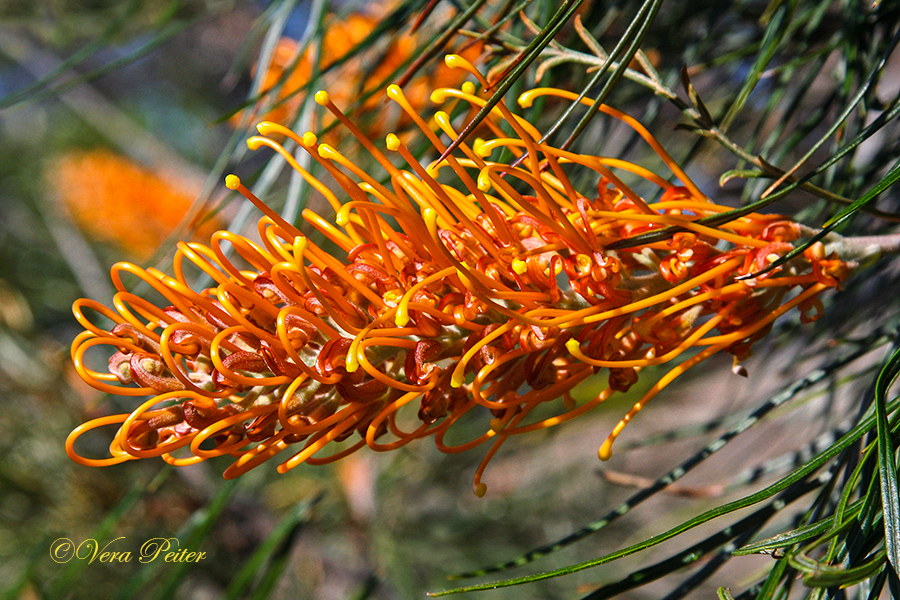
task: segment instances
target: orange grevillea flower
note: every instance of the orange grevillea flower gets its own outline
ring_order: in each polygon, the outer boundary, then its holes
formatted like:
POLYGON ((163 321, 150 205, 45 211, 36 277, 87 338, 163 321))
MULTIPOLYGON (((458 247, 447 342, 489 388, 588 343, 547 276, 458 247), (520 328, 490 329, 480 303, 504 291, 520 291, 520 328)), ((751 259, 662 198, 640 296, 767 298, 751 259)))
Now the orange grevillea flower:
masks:
MULTIPOLYGON (((440 165, 422 166, 394 134, 387 137, 387 153, 362 134, 323 91, 315 99, 343 123, 387 173, 383 176, 367 173, 310 132, 301 136, 277 124, 262 122, 250 148, 269 147, 282 154, 335 208, 336 225, 307 210, 304 218, 340 250, 330 254, 260 201, 232 175, 226 183, 252 200, 265 214, 258 224, 261 245, 225 230, 214 234, 210 245, 179 243, 172 275, 122 262, 112 268, 115 310, 85 299, 75 303, 75 314, 86 329, 72 345, 76 369, 93 387, 123 396, 153 395, 128 414, 98 418, 77 428, 66 443, 70 457, 86 465, 103 465, 157 455, 176 465, 227 454, 236 459, 224 476, 236 476, 287 450, 278 471, 336 460, 364 447, 383 452, 431 436, 441 451, 455 454, 486 443, 491 446, 475 476, 475 493, 483 495, 482 470, 507 437, 548 428, 582 415, 635 383, 642 368, 682 360, 645 393, 600 447, 600 458, 609 458, 613 442, 627 422, 676 377, 722 350, 743 358, 779 316, 797 307, 805 320, 819 314, 818 294, 842 281, 848 266, 819 246, 765 276, 741 280, 792 249, 800 227, 785 216, 750 214, 712 229, 695 221, 729 210, 710 201, 638 122, 610 106, 599 110, 632 126, 673 169, 678 185, 636 165, 615 159, 568 152, 540 142, 538 129, 500 104, 487 120, 496 137, 462 145, 440 165), (108 459, 79 458, 72 446, 83 432, 108 424, 119 424, 108 459), (335 179, 342 198, 301 168, 277 140, 283 136, 296 142, 335 179), (612 242, 671 224, 682 229, 666 240, 622 251, 604 250, 612 242), (649 204, 618 179, 611 169, 630 171, 661 187, 660 201, 649 204), (483 433, 462 443, 448 444, 447 432, 466 414, 483 417, 483 433), (570 395, 574 387, 600 371, 608 376, 608 388, 580 404, 570 395), (139 278, 167 300, 157 307, 126 289, 125 274, 139 278), (108 373, 90 370, 85 354, 98 345, 112 350, 108 373), (215 281, 211 287, 194 291, 183 274, 190 262, 215 281), (596 173, 592 190, 576 190, 566 172, 574 169, 596 173), (501 147, 522 158, 519 167, 489 160, 501 147), (115 322, 111 329, 100 328, 86 317, 89 309, 115 322), (240 258, 227 258, 222 244, 228 242, 240 258), (324 457, 325 447, 341 440, 345 443, 324 457), (516 135, 501 132, 504 121, 516 135)), ((438 153, 458 134, 446 112, 433 115, 442 139, 408 103, 399 87, 391 85, 386 95, 413 119, 438 153)), ((472 82, 457 88, 441 88, 431 96, 438 104, 450 98, 483 107, 472 82)), ((541 95, 575 98, 575 94, 547 88, 528 91, 519 100, 525 106, 541 95)), ((482 77, 466 60, 452 55, 447 64, 482 77)))
MULTIPOLYGON (((149 258, 184 217, 200 190, 176 177, 167 178, 107 149, 96 149, 69 153, 54 161, 47 173, 47 179, 56 196, 79 226, 94 239, 116 245, 140 259, 149 258)), ((215 227, 210 227, 205 235, 211 234, 215 227)))
MULTIPOLYGON (((391 38, 387 45, 377 44, 346 61, 339 71, 324 76, 330 95, 338 105, 348 105, 360 96, 361 92, 373 89, 387 79, 409 59, 413 57, 420 43, 417 33, 399 33, 391 38)), ((306 95, 300 92, 309 84, 316 58, 315 48, 310 47, 299 57, 300 45, 295 39, 284 37, 278 42, 268 69, 263 77, 262 91, 268 91, 280 83, 273 108, 261 118, 278 123, 286 123, 294 118, 301 107, 306 95)), ((322 36, 319 52, 319 64, 325 66, 342 59, 374 31, 387 13, 388 6, 376 3, 370 8, 376 14, 353 13, 341 19, 332 17, 322 36)), ((407 100, 415 107, 425 107, 431 90, 440 82, 444 85, 456 86, 464 81, 466 75, 441 64, 412 79, 405 89, 407 100)), ((376 94, 363 103, 363 110, 377 110, 383 107, 380 96, 376 94)), ((472 61, 481 51, 481 43, 476 43, 465 49, 461 54, 472 61)), ((401 119, 398 126, 407 120, 401 119)))

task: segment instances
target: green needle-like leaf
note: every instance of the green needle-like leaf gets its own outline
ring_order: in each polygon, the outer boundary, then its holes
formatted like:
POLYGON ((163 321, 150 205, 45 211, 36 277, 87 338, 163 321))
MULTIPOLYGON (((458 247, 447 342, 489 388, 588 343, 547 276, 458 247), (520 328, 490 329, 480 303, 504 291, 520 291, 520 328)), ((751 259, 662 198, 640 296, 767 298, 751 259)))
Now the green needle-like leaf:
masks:
POLYGON ((306 502, 298 503, 296 507, 286 515, 258 547, 231 581, 222 600, 235 600, 241 597, 263 569, 266 562, 270 560, 284 544, 288 540, 294 536, 302 525, 307 522, 312 509, 322 497, 321 493, 306 502))
POLYGON ((781 44, 782 40, 790 25, 792 8, 792 3, 781 3, 775 10, 766 28, 759 52, 736 98, 721 121, 720 127, 723 131, 727 130, 744 105, 761 78, 765 69, 774 57, 781 44))
POLYGON ((897 479, 897 467, 892 439, 893 433, 888 420, 886 395, 890 387, 900 374, 900 348, 894 353, 877 378, 875 393, 879 473, 883 511, 885 539, 885 546, 887 557, 896 572, 900 568, 900 491, 897 479))

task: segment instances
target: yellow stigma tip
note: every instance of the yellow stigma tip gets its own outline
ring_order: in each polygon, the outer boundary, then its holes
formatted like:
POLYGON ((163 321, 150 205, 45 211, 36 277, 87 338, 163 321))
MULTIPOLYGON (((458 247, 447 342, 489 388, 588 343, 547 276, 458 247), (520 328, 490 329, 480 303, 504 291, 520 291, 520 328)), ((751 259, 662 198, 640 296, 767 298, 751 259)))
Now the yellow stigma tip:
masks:
POLYGON ((305 132, 302 137, 302 142, 305 147, 310 147, 314 146, 317 142, 317 136, 311 132, 305 132))
POLYGON ((295 253, 301 253, 305 251, 308 245, 307 237, 302 236, 296 236, 293 241, 293 248, 295 253))
POLYGON ((403 97, 402 90, 399 86, 395 84, 390 84, 386 90, 386 94, 390 99, 395 100, 403 97))
POLYGON ((598 452, 599 459, 603 461, 607 461, 611 458, 612 454, 612 445, 614 440, 607 439, 601 446, 598 452))
POLYGON ((472 95, 476 94, 476 88, 475 84, 469 81, 465 81, 461 86, 461 91, 467 94, 472 95))
POLYGON ((458 55, 454 54, 449 54, 445 56, 445 63, 448 67, 453 68, 463 68, 464 59, 458 55))
POLYGON ((241 186, 241 181, 239 177, 235 175, 231 174, 225 177, 225 184, 227 188, 232 190, 236 190, 241 186))
POLYGON ((491 183, 489 175, 483 171, 477 176, 477 186, 480 191, 485 192, 489 191, 491 188, 491 183))
POLYGON ((576 339, 569 339, 565 344, 570 353, 574 354, 580 350, 580 342, 576 339))
POLYGON ((480 498, 484 497, 487 491, 487 486, 483 483, 473 484, 473 491, 475 495, 480 498))
POLYGON ((324 106, 331 102, 330 96, 325 90, 321 90, 315 93, 314 99, 317 104, 324 106))
POLYGON ((532 106, 534 99, 536 95, 535 90, 530 90, 521 94, 518 99, 518 104, 523 108, 528 108, 532 106))
POLYGON ((277 125, 271 122, 265 121, 257 123, 256 127, 257 131, 262 135, 268 135, 277 129, 277 125))
POLYGON ((389 133, 386 137, 386 145, 389 151, 397 151, 400 146, 400 142, 399 137, 392 133, 389 133))
POLYGON ((458 388, 462 386, 465 381, 464 375, 458 374, 454 371, 451 377, 451 388, 458 388))
MULTIPOLYGON (((519 259, 515 259, 511 262, 511 266, 514 272, 520 275, 525 273, 527 270, 527 263, 524 261, 519 259)), ((568 341, 574 341, 573 339, 568 341)))
POLYGON ((318 152, 320 157, 328 159, 333 159, 341 155, 340 153, 328 144, 320 144, 318 147, 318 152))
POLYGON ((409 322, 410 318, 407 311, 403 306, 399 307, 395 316, 395 323, 397 327, 405 327, 409 322))
POLYGON ((445 126, 449 124, 449 117, 446 112, 442 111, 437 111, 433 117, 436 123, 442 126, 445 126))

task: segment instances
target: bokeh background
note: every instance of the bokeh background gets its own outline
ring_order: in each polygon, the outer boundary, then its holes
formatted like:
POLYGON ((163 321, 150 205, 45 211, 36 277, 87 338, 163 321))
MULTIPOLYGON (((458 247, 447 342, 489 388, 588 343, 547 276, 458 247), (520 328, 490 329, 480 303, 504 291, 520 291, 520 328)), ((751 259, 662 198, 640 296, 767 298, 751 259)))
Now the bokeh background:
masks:
MULTIPOLYGON (((653 379, 652 371, 630 393, 559 429, 511 440, 487 470, 487 497, 475 498, 470 483, 481 453, 442 456, 426 439, 384 456, 361 452, 332 466, 299 468, 280 476, 268 464, 231 483, 221 479, 227 460, 176 469, 150 459, 96 470, 71 463, 62 446, 71 429, 87 419, 132 408, 81 383, 70 364, 69 345, 80 330, 69 309, 79 296, 110 301, 109 267, 119 259, 165 268, 174 239, 203 238, 222 226, 242 231, 259 217, 221 185, 228 171, 265 184, 265 200, 291 215, 306 197, 270 155, 242 150, 254 119, 264 114, 288 122, 322 124, 297 89, 312 78, 341 91, 363 122, 402 124, 363 94, 382 83, 362 74, 410 63, 460 5, 442 2, 422 33, 408 33, 425 3, 408 2, 406 11, 374 4, 155 0, 0 1, 0 589, 6 598, 417 598, 451 586, 446 576, 501 562, 576 531, 693 454, 784 386, 831 362, 867 336, 897 326, 898 262, 887 256, 853 277, 843 291, 827 295, 825 318, 801 328, 796 317, 783 320, 747 363, 748 379, 732 373, 730 357, 720 357, 674 384, 625 431, 612 462, 600 464, 595 453, 611 427, 653 379), (50 545, 63 536, 79 543, 90 538, 136 556, 128 564, 51 560, 50 545), (207 555, 196 564, 139 563, 140 544, 160 536, 207 555), (361 52, 330 72, 293 75, 297 40, 314 41, 321 70, 361 43, 361 52), (262 98, 258 92, 277 83, 283 87, 262 98)), ((719 144, 675 123, 691 125, 689 97, 679 78, 683 66, 712 114, 731 119, 730 136, 745 150, 785 169, 812 150, 801 174, 820 164, 881 116, 889 115, 870 139, 814 179, 817 186, 854 200, 880 181, 900 154, 893 112, 900 90, 900 60, 892 50, 899 22, 896 4, 798 1, 662 3, 640 45, 682 107, 626 76, 616 83, 606 101, 639 117, 718 203, 734 205, 756 199, 773 178, 735 178, 720 186, 725 171, 754 168, 719 144), (827 133, 847 109, 850 115, 836 131, 827 133)), ((871 351, 795 399, 670 488, 596 534, 513 575, 555 568, 603 555, 661 532, 699 513, 755 491, 807 461, 812 441, 841 427, 865 398, 887 347, 870 339, 871 351)), ((479 593, 488 598, 570 598, 585 595, 723 528, 745 510, 646 552, 599 568, 514 588, 479 593)), ((472 50, 488 66, 501 64, 534 35, 517 13, 519 5, 491 0, 465 28, 479 33, 508 14, 497 35, 472 50)), ((580 21, 609 51, 624 37, 641 3, 592 1, 579 8, 580 21)), ((733 559, 686 596, 711 599, 720 585, 741 591, 763 578, 773 559, 751 555, 733 559)), ((648 153, 626 131, 598 118, 578 142, 611 155, 647 160, 648 153)), ((843 207, 798 190, 771 207, 817 227, 843 207)), ((597 67, 571 57, 544 65, 544 82, 579 92, 597 67)), ((889 189, 877 203, 882 215, 858 214, 845 233, 876 234, 895 229, 899 195, 889 189)), ((664 598, 715 554, 687 570, 678 570, 627 595, 633 598, 664 598)), ((762 530, 770 535, 792 527, 805 507, 787 509, 762 530)), ((591 55, 572 22, 559 35, 560 47, 591 55)), ((444 78, 431 61, 410 84, 427 89, 444 78)), ((557 6, 538 0, 524 10, 542 27, 557 6)), ((532 85, 538 74, 533 67, 513 90, 532 85)), ((540 118, 549 124, 560 114, 549 109, 540 118)), ((103 439, 87 446, 102 455, 103 439)))

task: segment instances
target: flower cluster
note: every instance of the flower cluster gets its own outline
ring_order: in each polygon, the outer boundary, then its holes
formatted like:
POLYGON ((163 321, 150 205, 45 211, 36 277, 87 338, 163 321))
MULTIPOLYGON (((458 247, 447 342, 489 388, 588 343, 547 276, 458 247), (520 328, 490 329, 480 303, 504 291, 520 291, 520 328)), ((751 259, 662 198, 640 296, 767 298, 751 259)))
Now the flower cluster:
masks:
MULTIPOLYGON (((676 377, 722 350, 743 359, 779 316, 798 306, 805 321, 820 313, 817 296, 846 276, 847 265, 817 246, 776 270, 746 279, 792 249, 800 227, 787 217, 752 213, 713 228, 696 221, 729 210, 710 201, 638 121, 604 104, 599 110, 634 127, 672 169, 679 185, 623 160, 568 152, 543 143, 538 129, 500 103, 485 121, 495 137, 462 145, 442 163, 423 166, 396 136, 388 135, 386 155, 353 124, 323 91, 315 95, 386 171, 384 179, 364 171, 310 132, 301 136, 274 123, 262 122, 250 148, 269 147, 280 153, 335 208, 336 225, 306 209, 302 216, 339 250, 328 252, 257 199, 234 175, 226 181, 265 212, 258 226, 261 244, 225 230, 213 234, 210 245, 179 243, 171 275, 123 262, 113 266, 114 310, 87 299, 75 303, 75 315, 86 329, 73 344, 73 359, 80 375, 95 388, 124 396, 153 396, 128 414, 103 417, 81 425, 68 437, 67 452, 79 463, 101 466, 154 455, 179 466, 226 454, 236 459, 224 475, 233 478, 290 448, 290 455, 277 469, 334 461, 364 447, 386 452, 430 435, 442 452, 454 453, 491 443, 475 478, 475 493, 482 495, 484 467, 507 437, 539 430, 576 418, 633 385, 644 367, 678 362, 627 413, 599 449, 603 460, 626 423, 676 377), (106 460, 77 456, 73 444, 87 430, 120 423, 106 460), (333 177, 344 199, 302 168, 277 140, 291 138, 333 177), (661 199, 649 205, 610 170, 627 170, 661 187, 661 199), (484 431, 466 442, 450 444, 446 433, 466 414, 483 415, 484 431), (677 225, 669 239, 630 249, 606 250, 614 241, 677 225), (607 388, 581 404, 572 397, 572 389, 599 371, 609 374, 607 388), (166 301, 162 308, 128 291, 126 273, 153 288, 166 301), (588 169, 597 174, 596 192, 577 191, 566 171, 588 169), (97 346, 110 348, 109 373, 90 370, 85 352, 97 346), (192 290, 184 271, 189 261, 215 282, 205 290, 192 290), (488 159, 501 148, 520 158, 518 167, 488 159), (109 318, 115 325, 106 330, 88 319, 88 310, 109 318), (331 455, 321 456, 326 446, 343 441, 331 455), (504 122, 516 135, 502 132, 504 122)), ((416 124, 438 153, 448 147, 394 85, 386 93, 416 124)), ((485 105, 472 82, 437 90, 431 99, 485 105)), ((523 107, 542 95, 575 99, 575 94, 543 87, 520 97, 523 107)), ((458 136, 449 115, 438 111, 432 124, 451 140, 458 136)), ((449 55, 447 64, 485 80, 464 58, 449 55)))

